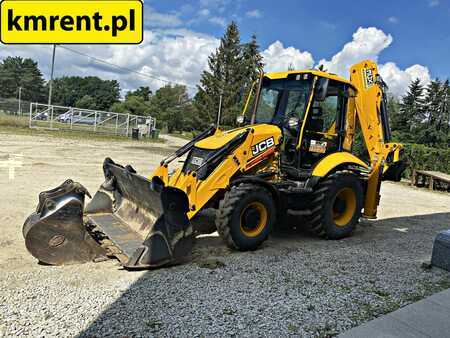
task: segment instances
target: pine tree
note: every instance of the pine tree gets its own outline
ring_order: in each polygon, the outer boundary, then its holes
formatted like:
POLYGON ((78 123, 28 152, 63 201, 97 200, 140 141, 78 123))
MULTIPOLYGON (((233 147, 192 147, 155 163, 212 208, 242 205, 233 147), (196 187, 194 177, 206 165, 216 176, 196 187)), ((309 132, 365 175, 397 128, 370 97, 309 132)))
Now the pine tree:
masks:
POLYGON ((247 88, 252 86, 250 85, 259 78, 259 74, 263 69, 264 65, 262 56, 260 53, 259 46, 257 42, 256 35, 253 34, 249 43, 243 45, 242 51, 242 55, 243 71, 242 70, 243 77, 243 81, 247 88))
POLYGON ((238 28, 235 22, 231 22, 221 40, 220 47, 208 58, 208 69, 203 72, 198 89, 199 89, 194 99, 194 106, 197 112, 197 125, 203 128, 214 121, 219 108, 220 96, 222 96, 222 113, 221 124, 228 126, 232 126, 235 124, 236 116, 241 112, 244 99, 244 93, 248 93, 251 84, 257 79, 259 71, 263 65, 257 42, 254 35, 249 43, 241 45, 238 28))
POLYGON ((29 58, 24 59, 21 57, 6 57, 0 64, 0 96, 5 97, 17 97, 18 90, 22 87, 22 99, 27 100, 41 102, 45 99, 46 94, 43 76, 36 62, 29 58))
POLYGON ((427 145, 436 146, 442 144, 444 136, 443 135, 442 125, 443 105, 442 103, 443 99, 443 85, 439 79, 437 79, 430 82, 426 89, 425 104, 425 122, 419 133, 420 137, 419 142, 427 145))
POLYGON ((421 125, 424 118, 424 102, 423 97, 424 89, 420 82, 420 79, 417 79, 410 84, 407 94, 402 98, 399 109, 397 114, 392 114, 392 129, 398 135, 399 141, 406 142, 417 142, 417 132, 421 129, 421 125))
POLYGON ((443 140, 443 146, 446 147, 450 147, 450 82, 448 78, 444 83, 443 85, 442 92, 442 102, 443 106, 442 108, 443 130, 444 135, 443 140))

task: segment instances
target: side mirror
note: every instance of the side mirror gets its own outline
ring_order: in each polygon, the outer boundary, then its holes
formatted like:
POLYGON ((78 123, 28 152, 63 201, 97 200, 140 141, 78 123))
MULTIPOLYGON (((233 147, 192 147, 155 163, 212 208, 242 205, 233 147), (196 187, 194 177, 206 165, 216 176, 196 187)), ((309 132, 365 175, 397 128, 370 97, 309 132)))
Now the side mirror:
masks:
POLYGON ((329 83, 329 79, 327 78, 321 78, 323 77, 319 78, 316 84, 315 93, 315 100, 319 102, 321 102, 325 100, 327 96, 328 87, 329 83))
POLYGON ((244 123, 245 121, 245 116, 243 115, 239 115, 238 117, 237 115, 236 121, 238 125, 240 125, 244 123))

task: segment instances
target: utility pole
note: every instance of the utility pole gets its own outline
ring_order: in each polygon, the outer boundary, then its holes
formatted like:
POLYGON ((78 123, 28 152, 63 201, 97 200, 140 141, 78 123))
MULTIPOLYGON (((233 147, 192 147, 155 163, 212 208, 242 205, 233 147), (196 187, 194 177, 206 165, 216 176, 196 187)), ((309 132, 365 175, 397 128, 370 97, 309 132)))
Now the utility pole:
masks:
POLYGON ((22 115, 21 108, 21 95, 22 87, 19 87, 18 100, 19 100, 18 105, 18 115, 22 115))
POLYGON ((54 68, 55 60, 56 44, 54 44, 53 47, 52 64, 51 69, 51 73, 49 85, 48 103, 49 109, 51 104, 52 98, 52 90, 53 84, 54 68))

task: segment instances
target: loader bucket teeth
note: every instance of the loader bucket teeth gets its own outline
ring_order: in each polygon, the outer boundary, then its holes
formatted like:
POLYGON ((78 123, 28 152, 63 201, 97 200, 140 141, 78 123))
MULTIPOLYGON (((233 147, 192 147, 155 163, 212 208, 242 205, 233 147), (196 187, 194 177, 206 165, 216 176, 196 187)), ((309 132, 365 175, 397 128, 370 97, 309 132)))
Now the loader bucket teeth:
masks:
POLYGON ((104 251, 94 240, 87 231, 83 223, 83 211, 85 195, 89 193, 81 184, 68 180, 56 188, 48 191, 42 192, 39 197, 39 203, 36 212, 31 215, 25 222, 23 229, 23 235, 25 239, 25 244, 29 252, 42 263, 53 265, 58 265, 80 263, 87 262, 104 255, 104 251))

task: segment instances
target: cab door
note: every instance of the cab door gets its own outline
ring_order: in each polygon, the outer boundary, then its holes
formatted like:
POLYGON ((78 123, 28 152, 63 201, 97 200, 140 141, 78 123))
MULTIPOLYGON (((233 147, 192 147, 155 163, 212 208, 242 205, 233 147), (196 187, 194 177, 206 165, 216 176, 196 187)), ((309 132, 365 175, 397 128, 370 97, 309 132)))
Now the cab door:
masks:
POLYGON ((305 124, 300 147, 300 167, 303 169, 309 169, 322 158, 333 152, 342 151, 343 140, 345 135, 346 110, 348 98, 347 92, 348 90, 348 85, 336 81, 330 80, 328 84, 326 96, 324 100, 319 100, 314 96, 305 124))

